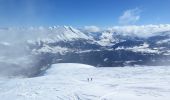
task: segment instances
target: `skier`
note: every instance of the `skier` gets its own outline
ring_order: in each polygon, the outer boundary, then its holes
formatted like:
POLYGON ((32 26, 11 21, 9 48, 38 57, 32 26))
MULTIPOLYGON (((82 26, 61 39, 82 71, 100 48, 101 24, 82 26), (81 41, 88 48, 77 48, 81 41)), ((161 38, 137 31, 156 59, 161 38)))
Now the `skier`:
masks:
POLYGON ((88 83, 90 79, 88 77, 87 79, 88 83))

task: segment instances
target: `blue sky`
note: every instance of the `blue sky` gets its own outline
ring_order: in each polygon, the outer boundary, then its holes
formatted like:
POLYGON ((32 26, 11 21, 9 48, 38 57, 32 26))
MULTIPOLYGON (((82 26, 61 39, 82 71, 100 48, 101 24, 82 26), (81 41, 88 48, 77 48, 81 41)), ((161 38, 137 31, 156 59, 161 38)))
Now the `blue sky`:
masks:
POLYGON ((41 26, 64 25, 69 25, 79 27, 92 25, 101 26, 128 25, 135 24, 135 25, 158 24, 169 24, 170 22, 170 0, 0 0, 0 26, 41 26))

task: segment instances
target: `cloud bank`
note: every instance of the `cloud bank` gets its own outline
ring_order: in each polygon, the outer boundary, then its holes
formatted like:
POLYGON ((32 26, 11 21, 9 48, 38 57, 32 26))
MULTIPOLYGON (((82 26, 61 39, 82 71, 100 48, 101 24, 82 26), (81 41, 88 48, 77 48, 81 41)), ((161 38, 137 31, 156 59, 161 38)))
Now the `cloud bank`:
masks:
POLYGON ((170 33, 170 24, 166 24, 154 25, 150 24, 152 25, 143 25, 139 26, 135 25, 125 26, 116 26, 108 28, 107 30, 114 32, 116 32, 120 34, 129 35, 136 35, 142 37, 146 37, 156 35, 160 33, 160 32, 164 32, 169 31, 170 33))
POLYGON ((8 27, 10 28, 0 28, 0 77, 3 76, 9 77, 14 76, 28 77, 33 75, 37 73, 39 66, 37 66, 37 61, 38 61, 35 56, 30 54, 28 44, 27 46, 27 41, 30 40, 35 40, 42 37, 46 36, 45 31, 40 28, 35 28, 37 29, 31 28, 12 28, 8 27))

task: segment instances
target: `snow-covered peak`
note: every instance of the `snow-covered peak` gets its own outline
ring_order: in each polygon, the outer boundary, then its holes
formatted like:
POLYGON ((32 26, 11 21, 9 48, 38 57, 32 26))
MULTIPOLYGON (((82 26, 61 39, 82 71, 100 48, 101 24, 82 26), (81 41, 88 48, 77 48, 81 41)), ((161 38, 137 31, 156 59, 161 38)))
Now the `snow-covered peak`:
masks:
POLYGON ((46 31, 49 33, 47 37, 42 39, 42 41, 49 42, 64 41, 70 41, 76 39, 90 39, 89 37, 82 32, 77 29, 74 28, 70 26, 56 26, 48 28, 50 30, 46 31))

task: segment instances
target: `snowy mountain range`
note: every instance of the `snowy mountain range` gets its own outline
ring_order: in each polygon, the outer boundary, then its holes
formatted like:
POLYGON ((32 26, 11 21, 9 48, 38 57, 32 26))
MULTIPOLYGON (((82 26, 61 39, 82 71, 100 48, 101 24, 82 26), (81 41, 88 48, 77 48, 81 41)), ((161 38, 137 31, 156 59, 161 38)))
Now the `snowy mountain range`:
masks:
POLYGON ((35 41, 28 41, 29 46, 32 53, 40 56, 47 60, 50 60, 51 63, 80 63, 89 64, 95 66, 100 66, 104 67, 113 66, 140 65, 160 65, 164 64, 165 65, 170 64, 170 31, 158 31, 154 32, 148 36, 141 36, 135 33, 126 33, 126 34, 122 32, 119 33, 113 29, 107 29, 96 32, 89 32, 82 29, 76 29, 72 27, 66 26, 56 26, 46 29, 42 29, 48 33, 46 37, 44 38, 40 38, 35 41))

